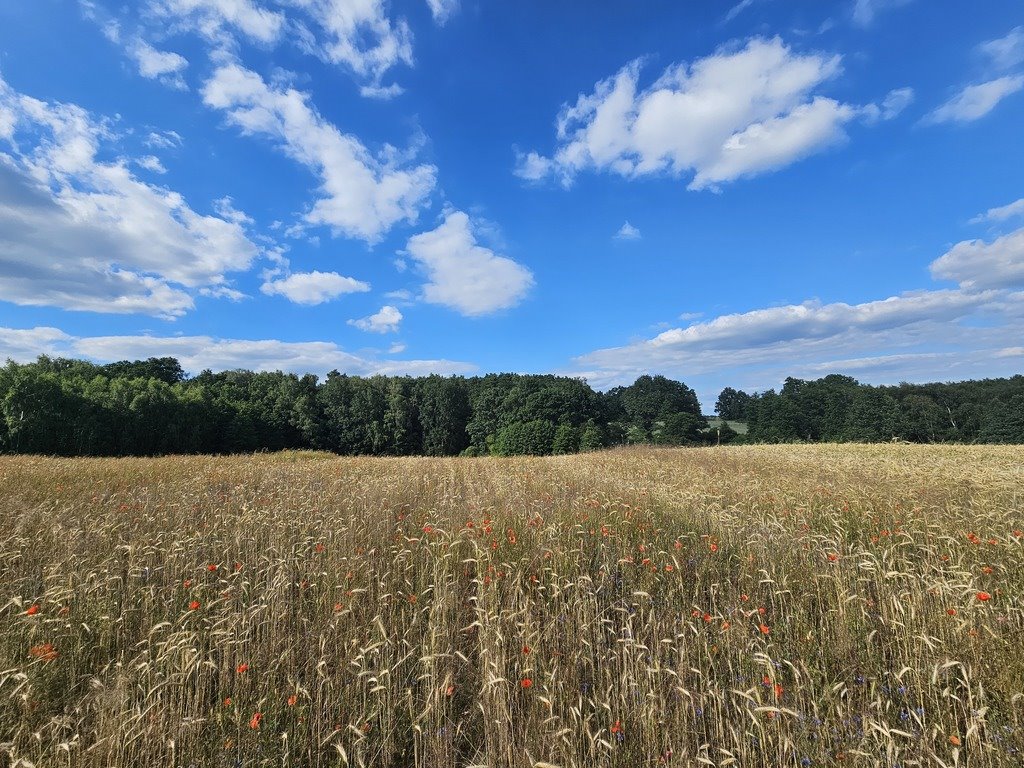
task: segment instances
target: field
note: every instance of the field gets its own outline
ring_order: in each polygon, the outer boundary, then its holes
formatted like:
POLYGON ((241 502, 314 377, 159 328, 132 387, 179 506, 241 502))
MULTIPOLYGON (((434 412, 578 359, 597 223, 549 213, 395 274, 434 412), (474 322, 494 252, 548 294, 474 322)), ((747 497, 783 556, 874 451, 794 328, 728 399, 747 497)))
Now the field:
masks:
POLYGON ((19 766, 580 766, 1011 766, 1024 764, 1024 476, 1019 448, 832 445, 621 451, 539 459, 354 459, 312 454, 112 460, 0 457, 0 765, 19 766))

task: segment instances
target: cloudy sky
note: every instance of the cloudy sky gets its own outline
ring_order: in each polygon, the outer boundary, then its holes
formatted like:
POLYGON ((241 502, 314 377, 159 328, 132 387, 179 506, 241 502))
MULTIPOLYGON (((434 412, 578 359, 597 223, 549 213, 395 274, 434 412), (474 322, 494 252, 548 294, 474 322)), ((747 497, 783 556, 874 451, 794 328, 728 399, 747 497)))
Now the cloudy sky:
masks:
POLYGON ((600 389, 658 372, 693 385, 709 409, 723 385, 763 391, 790 375, 816 377, 838 371, 871 383, 966 379, 1024 371, 1024 8, 1018 0, 735 0, 582 3, 545 0, 39 0, 0 3, 0 359, 31 360, 41 353, 107 360, 174 355, 191 371, 240 367, 301 372, 398 373, 553 372, 584 377, 600 389))

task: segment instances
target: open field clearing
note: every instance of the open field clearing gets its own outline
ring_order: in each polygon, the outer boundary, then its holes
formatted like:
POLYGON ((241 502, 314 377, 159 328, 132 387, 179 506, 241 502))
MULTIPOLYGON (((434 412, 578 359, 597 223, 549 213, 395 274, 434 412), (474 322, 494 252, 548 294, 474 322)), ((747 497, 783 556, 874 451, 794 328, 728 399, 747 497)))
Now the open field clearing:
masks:
POLYGON ((100 459, 0 458, 0 763, 15 766, 596 766, 1021 765, 1024 760, 1024 480, 1019 447, 835 446, 645 449, 539 459, 352 459, 301 453, 232 458, 100 459))

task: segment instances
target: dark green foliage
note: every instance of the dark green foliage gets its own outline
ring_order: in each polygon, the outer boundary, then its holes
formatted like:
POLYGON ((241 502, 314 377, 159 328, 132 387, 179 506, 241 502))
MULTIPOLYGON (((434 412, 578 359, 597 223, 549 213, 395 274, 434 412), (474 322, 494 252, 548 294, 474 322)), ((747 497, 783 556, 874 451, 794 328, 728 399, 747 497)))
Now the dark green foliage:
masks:
POLYGON ((30 364, 9 363, 0 369, 0 452, 63 455, 158 455, 172 453, 230 453, 310 448, 351 455, 471 455, 566 454, 631 443, 686 445, 738 442, 879 441, 1024 443, 1024 376, 958 383, 870 387, 845 376, 831 375, 815 381, 788 378, 781 390, 751 395, 727 388, 718 399, 718 414, 745 415, 749 434, 738 436, 724 423, 709 427, 689 386, 660 376, 641 376, 633 385, 598 394, 581 379, 543 375, 491 374, 480 377, 352 377, 333 371, 321 382, 314 376, 240 370, 185 376, 176 360, 168 357, 106 365, 44 356, 30 364))

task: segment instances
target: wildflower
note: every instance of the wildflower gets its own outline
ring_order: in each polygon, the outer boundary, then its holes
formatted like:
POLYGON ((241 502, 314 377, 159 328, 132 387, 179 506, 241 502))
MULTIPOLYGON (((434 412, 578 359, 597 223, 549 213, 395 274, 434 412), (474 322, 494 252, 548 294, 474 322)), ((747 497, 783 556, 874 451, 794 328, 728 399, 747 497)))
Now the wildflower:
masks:
POLYGON ((990 574, 993 572, 993 568, 989 566, 986 566, 982 568, 982 572, 985 574, 990 574))
POLYGON ((962 742, 958 735, 954 734, 949 737, 949 741, 952 745, 956 746, 960 746, 962 742))
POLYGON ((955 616, 957 613, 956 609, 952 608, 947 608, 946 613, 950 616, 955 616))
POLYGON ((770 634, 770 628, 763 623, 759 625, 759 630, 762 634, 766 636, 770 634))
POLYGON ((224 707, 230 707, 232 704, 232 698, 230 697, 226 697, 223 702, 224 707))
POLYGON ((777 683, 774 686, 773 690, 776 698, 778 699, 782 698, 783 693, 784 689, 782 685, 777 683))
POLYGON ((758 607, 757 611, 759 615, 765 615, 766 611, 766 608, 762 606, 763 607, 758 607))
POLYGON ((987 592, 983 591, 978 591, 975 597, 980 601, 984 602, 991 599, 991 595, 987 592))
POLYGON ((828 556, 828 560, 833 563, 838 561, 839 557, 838 554, 834 553, 829 553, 828 556))
POLYGON ((711 623, 713 619, 710 613, 704 613, 702 618, 705 623, 711 623))
POLYGON ((716 543, 712 542, 709 546, 709 548, 712 553, 716 553, 717 552, 719 547, 716 543))
POLYGON ((675 568, 671 565, 666 565, 664 569, 667 572, 672 572, 675 568))
POLYGON ((287 704, 291 707, 296 705, 297 701, 297 694, 292 694, 287 700, 287 704))
POLYGON ((730 622, 728 621, 723 621, 721 628, 723 630, 728 630, 730 626, 730 622))
POLYGON ((529 689, 533 684, 532 678, 523 678, 520 684, 523 689, 529 689))
POLYGON ((530 654, 532 649, 529 645, 524 645, 522 648, 522 652, 525 656, 526 655, 530 654))
POLYGON ((408 602, 414 605, 417 601, 417 596, 411 593, 408 597, 408 602))
POLYGON ((191 579, 187 579, 183 581, 183 587, 186 588, 190 588, 192 585, 192 581, 191 579))
POLYGON ((240 562, 235 562, 234 566, 234 570, 237 572, 241 571, 244 565, 240 562))
POLYGON ((334 612, 337 613, 342 611, 343 607, 344 606, 340 603, 336 603, 333 608, 334 612))
POLYGON ((38 604, 34 604, 28 608, 25 615, 32 616, 38 614, 40 610, 40 606, 38 604))
POLYGON ((201 602, 194 600, 189 603, 189 610, 192 611, 198 610, 201 606, 201 602))
POLYGON ((315 546, 315 552, 318 554, 322 554, 325 550, 325 545, 322 543, 317 543, 315 546))
POLYGON ((33 646, 29 650, 29 655, 44 662, 49 662, 54 660, 59 656, 52 643, 47 642, 33 646))
POLYGON ((619 720, 616 720, 614 724, 611 726, 610 731, 611 733, 615 734, 619 733, 623 731, 623 729, 619 720))
POLYGON ((236 668, 236 672, 239 674, 243 674, 249 670, 249 665, 243 662, 239 664, 236 668))
POLYGON ((212 563, 207 566, 207 571, 211 573, 216 572, 218 569, 218 565, 212 563))
POLYGON ((432 526, 428 524, 423 526, 423 532, 427 534, 429 534, 433 532, 433 526, 432 526))
POLYGON ((249 725, 251 729, 255 730, 259 729, 261 721, 263 717, 262 713, 258 712, 255 712, 250 720, 249 725))
POLYGON ((745 601, 743 602, 749 601, 750 597, 746 593, 742 593, 740 597, 741 601, 745 601))
POLYGON ((450 685, 446 688, 445 695, 449 697, 453 695, 455 688, 453 685, 450 685))

